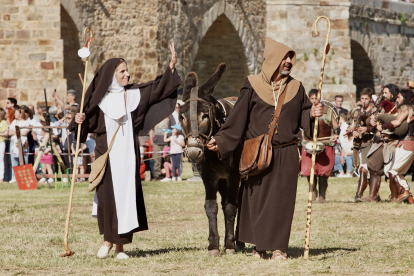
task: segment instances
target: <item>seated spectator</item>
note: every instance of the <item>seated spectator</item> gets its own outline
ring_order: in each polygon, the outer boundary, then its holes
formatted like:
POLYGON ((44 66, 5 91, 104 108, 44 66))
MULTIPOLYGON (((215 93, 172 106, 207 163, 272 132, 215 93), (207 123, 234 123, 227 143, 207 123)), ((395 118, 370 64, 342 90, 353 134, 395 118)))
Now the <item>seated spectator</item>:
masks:
POLYGON ((170 150, 170 148, 169 146, 165 146, 162 151, 163 151, 163 157, 164 161, 163 164, 163 168, 160 172, 166 176, 165 178, 160 181, 162 182, 168 182, 172 180, 171 175, 172 177, 172 168, 171 159, 169 154, 170 150))

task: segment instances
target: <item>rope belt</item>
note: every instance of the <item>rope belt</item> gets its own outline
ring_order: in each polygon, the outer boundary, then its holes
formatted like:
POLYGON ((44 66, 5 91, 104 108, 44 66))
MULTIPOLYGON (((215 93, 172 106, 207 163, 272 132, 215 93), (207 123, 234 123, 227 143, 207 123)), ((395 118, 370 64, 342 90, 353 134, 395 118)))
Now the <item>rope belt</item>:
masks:
POLYGON ((296 140, 283 144, 274 146, 273 144, 272 147, 273 149, 278 148, 286 147, 287 146, 296 144, 296 145, 300 142, 297 140, 296 140))

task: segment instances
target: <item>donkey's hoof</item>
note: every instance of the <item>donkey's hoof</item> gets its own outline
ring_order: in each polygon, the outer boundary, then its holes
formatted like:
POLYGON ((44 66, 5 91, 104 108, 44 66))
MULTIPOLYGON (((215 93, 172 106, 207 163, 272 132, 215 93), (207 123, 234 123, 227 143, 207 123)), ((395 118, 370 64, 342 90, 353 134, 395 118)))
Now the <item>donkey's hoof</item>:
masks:
POLYGON ((227 255, 231 255, 235 254, 235 249, 226 249, 225 252, 227 255))
POLYGON ((220 251, 217 249, 212 249, 214 250, 209 250, 208 252, 209 256, 213 257, 217 257, 220 256, 220 251))
POLYGON ((236 248, 235 246, 236 251, 241 251, 245 250, 245 243, 236 243, 236 248))

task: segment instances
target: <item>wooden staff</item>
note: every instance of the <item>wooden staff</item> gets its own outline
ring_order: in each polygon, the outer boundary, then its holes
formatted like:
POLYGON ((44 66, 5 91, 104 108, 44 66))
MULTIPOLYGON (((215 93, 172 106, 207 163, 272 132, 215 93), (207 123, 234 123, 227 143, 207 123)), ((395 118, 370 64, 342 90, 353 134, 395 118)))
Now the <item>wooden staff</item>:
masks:
POLYGON ((82 78, 81 73, 78 74, 78 75, 82 84, 83 86, 84 84, 84 82, 82 78))
MULTIPOLYGON (((315 169, 316 151, 317 146, 318 126, 318 118, 316 118, 315 121, 313 136, 313 145, 312 162, 309 185, 308 204, 307 216, 306 229, 305 240, 304 255, 304 259, 308 260, 309 256, 309 249, 310 237, 311 223, 312 201, 312 194, 313 190, 315 169)), ((326 38, 323 55, 319 83, 317 97, 317 101, 320 102, 321 97, 321 93, 323 81, 324 70, 327 52, 329 52, 329 48, 330 28, 331 30, 330 24, 330 20, 325 16, 321 16, 316 19, 314 26, 315 34, 317 37, 319 34, 317 29, 317 25, 318 21, 322 18, 326 19, 328 24, 328 33, 326 34, 326 38)))
MULTIPOLYGON (((76 171, 78 155, 79 147, 79 143, 81 131, 81 124, 79 124, 77 131, 76 150, 74 160, 74 170, 72 176, 71 182, 71 186, 69 198, 68 210, 66 219, 64 239, 64 252, 59 256, 63 257, 70 256, 75 253, 69 249, 68 243, 69 227, 71 212, 73 196, 75 180, 76 178, 76 171)), ((86 43, 86 47, 90 50, 90 44, 93 37, 93 33, 91 27, 86 27, 83 32, 84 40, 86 43), (90 39, 86 40, 86 31, 89 30, 89 38, 90 39)), ((86 78, 89 58, 87 56, 85 64, 85 68, 83 84, 83 89, 81 103, 80 108, 80 112, 84 111, 83 110, 85 93, 86 89, 86 78)))

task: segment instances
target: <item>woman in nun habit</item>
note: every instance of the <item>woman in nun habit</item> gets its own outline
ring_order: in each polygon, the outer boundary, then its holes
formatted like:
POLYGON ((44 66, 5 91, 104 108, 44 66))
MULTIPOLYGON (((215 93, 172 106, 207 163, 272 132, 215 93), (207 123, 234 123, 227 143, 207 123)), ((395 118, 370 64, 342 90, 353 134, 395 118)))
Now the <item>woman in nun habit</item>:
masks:
POLYGON ((118 131, 108 159, 105 173, 101 182, 96 189, 94 201, 93 215, 97 217, 100 234, 103 234, 104 242, 97 255, 101 258, 107 257, 114 243, 116 245, 114 258, 125 259, 130 258, 123 252, 123 245, 132 242, 133 233, 148 230, 148 226, 139 171, 140 162, 139 141, 138 136, 145 135, 157 124, 173 112, 176 104, 177 94, 177 89, 182 82, 175 68, 177 56, 173 42, 170 46, 172 58, 163 75, 158 76, 155 80, 141 84, 128 84, 130 76, 128 72, 127 62, 120 58, 113 58, 106 61, 99 69, 86 92, 83 112, 77 114, 68 129, 77 132, 77 125, 82 124, 80 141, 85 143, 88 133, 96 133, 96 144, 95 153, 97 158, 105 153, 116 131, 119 122, 121 126, 118 131))

